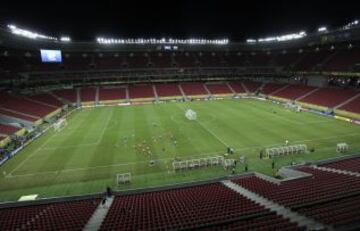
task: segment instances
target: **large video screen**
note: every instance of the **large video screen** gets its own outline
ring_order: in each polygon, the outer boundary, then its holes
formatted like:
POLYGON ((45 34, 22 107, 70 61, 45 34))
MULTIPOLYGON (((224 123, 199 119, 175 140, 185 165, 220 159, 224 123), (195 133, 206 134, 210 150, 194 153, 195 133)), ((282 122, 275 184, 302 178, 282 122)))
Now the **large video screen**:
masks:
POLYGON ((60 50, 40 50, 41 54, 41 59, 43 63, 61 63, 62 61, 62 55, 60 50))

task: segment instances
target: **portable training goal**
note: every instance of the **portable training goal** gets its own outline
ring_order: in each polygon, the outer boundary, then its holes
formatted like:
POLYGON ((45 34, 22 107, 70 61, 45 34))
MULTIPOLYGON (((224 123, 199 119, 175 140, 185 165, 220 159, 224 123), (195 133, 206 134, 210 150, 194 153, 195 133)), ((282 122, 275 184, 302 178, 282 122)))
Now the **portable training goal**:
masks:
POLYGON ((124 184, 131 183, 131 173, 122 173, 120 174, 116 174, 116 185, 119 186, 124 184))
POLYGON ((269 148, 265 149, 265 152, 262 158, 271 158, 281 156, 283 156, 295 154, 299 154, 306 153, 307 151, 307 145, 303 144, 297 144, 299 145, 295 145, 278 147, 269 148))

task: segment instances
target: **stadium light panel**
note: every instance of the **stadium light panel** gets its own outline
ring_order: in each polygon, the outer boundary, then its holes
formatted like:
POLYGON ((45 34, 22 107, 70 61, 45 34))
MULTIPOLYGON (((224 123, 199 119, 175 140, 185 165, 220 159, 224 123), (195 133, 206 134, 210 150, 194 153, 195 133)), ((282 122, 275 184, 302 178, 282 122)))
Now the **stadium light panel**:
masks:
POLYGON ((67 36, 62 36, 61 38, 60 36, 60 41, 63 42, 71 42, 71 38, 67 36))
POLYGON ((355 20, 351 22, 342 27, 343 30, 346 30, 358 25, 359 24, 359 20, 355 20))
POLYGON ((57 41, 58 39, 55 37, 53 37, 41 34, 25 29, 20 28, 12 24, 11 24, 7 26, 11 32, 11 33, 24 37, 32 39, 41 39, 57 41))
POLYGON ((117 39, 111 38, 97 37, 96 40, 99 44, 142 44, 157 44, 157 45, 161 44, 176 45, 180 44, 191 45, 226 45, 229 43, 229 39, 210 40, 204 39, 191 38, 189 39, 182 39, 164 38, 158 39, 152 38, 148 39, 140 38, 131 39, 133 38, 125 39, 117 39))
POLYGON ((246 42, 249 43, 256 43, 256 40, 254 39, 247 39, 246 42))
POLYGON ((325 26, 321 27, 318 28, 318 32, 327 32, 327 27, 323 27, 325 26))
POLYGON ((280 42, 292 40, 304 38, 308 34, 304 31, 300 31, 299 33, 288 34, 277 36, 262 38, 261 38, 256 41, 262 43, 267 42, 280 42))

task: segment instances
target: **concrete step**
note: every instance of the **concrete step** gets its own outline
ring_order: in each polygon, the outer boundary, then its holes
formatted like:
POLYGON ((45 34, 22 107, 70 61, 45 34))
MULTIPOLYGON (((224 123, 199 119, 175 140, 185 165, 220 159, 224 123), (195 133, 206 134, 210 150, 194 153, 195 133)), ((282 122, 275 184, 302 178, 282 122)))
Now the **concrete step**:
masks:
POLYGON ((228 87, 235 96, 237 94, 234 89, 233 89, 229 83, 228 81, 227 83, 226 83, 228 87))
POLYGON ((241 84, 243 88, 246 92, 246 93, 250 93, 248 89, 244 83, 242 81, 241 84))
POLYGON ((187 97, 183 89, 182 88, 181 84, 178 84, 179 89, 184 99, 187 99, 187 97))
POLYGON ((340 174, 348 175, 349 176, 360 177, 360 173, 348 171, 347 170, 343 170, 331 168, 318 166, 312 166, 312 168, 319 170, 324 171, 340 174))
POLYGON ((318 92, 317 91, 321 89, 319 88, 315 88, 317 89, 314 89, 311 91, 295 99, 297 101, 303 99, 308 96, 314 93, 314 92, 318 92))
POLYGON ((287 88, 289 85, 286 85, 270 93, 269 95, 273 95, 287 88))
POLYGON ((206 91, 209 97, 210 96, 212 95, 210 91, 207 87, 205 83, 203 84, 205 91, 206 89, 206 91))
POLYGON ((153 83, 152 87, 154 95, 156 99, 156 101, 159 101, 159 99, 155 85, 153 83))
POLYGON ((228 180, 226 180, 221 182, 227 187, 249 199, 263 206, 271 211, 275 212, 283 217, 288 219, 292 222, 297 223, 299 226, 308 228, 306 230, 322 230, 326 228, 328 230, 332 230, 332 227, 327 226, 323 224, 296 212, 292 211, 292 210, 274 202, 255 193, 249 190, 228 180))
POLYGON ((337 109, 347 104, 356 99, 360 97, 360 93, 358 93, 358 94, 345 101, 334 107, 334 109, 337 109))
POLYGON ((108 197, 106 198, 106 202, 103 206, 102 203, 100 203, 89 220, 87 224, 85 226, 83 230, 86 231, 96 231, 100 229, 101 225, 105 218, 113 202, 114 198, 113 195, 112 197, 108 197))

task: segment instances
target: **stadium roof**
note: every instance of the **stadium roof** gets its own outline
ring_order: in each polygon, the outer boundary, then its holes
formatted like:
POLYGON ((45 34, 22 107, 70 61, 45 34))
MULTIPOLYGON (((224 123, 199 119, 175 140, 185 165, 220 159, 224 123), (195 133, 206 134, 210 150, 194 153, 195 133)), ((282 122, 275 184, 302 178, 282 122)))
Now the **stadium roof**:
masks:
POLYGON ((60 1, 56 0, 46 3, 42 1, 34 1, 28 2, 15 0, 3 2, 0 11, 0 22, 3 26, 9 24, 19 25, 42 34, 57 35, 67 35, 77 41, 94 41, 97 36, 116 38, 160 38, 165 37, 182 39, 193 38, 203 38, 210 39, 227 38, 233 41, 244 41, 250 38, 266 38, 270 36, 286 34, 302 31, 310 32, 315 31, 320 27, 331 29, 338 28, 357 19, 359 10, 358 4, 323 0, 313 1, 295 1, 275 0, 271 1, 261 0, 244 2, 232 1, 182 1, 175 4, 164 1, 117 1, 106 0, 100 1, 94 1, 90 4, 86 1, 60 1))

